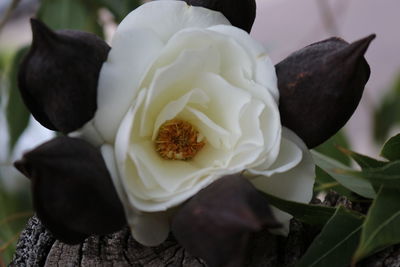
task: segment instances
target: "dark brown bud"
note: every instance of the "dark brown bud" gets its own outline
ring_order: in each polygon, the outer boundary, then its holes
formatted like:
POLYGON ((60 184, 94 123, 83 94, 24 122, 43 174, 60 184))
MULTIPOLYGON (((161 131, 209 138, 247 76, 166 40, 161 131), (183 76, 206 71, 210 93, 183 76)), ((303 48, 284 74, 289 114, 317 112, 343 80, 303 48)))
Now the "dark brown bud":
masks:
POLYGON ((232 175, 223 177, 201 191, 181 208, 173 219, 172 224, 172 231, 179 243, 190 253, 205 260, 209 267, 218 266, 218 267, 227 266, 241 266, 250 234, 254 232, 259 231, 264 227, 275 228, 280 226, 274 218, 270 209, 268 202, 261 193, 256 190, 247 180, 238 175, 232 175))
POLYGON ((365 38, 350 44, 339 38, 331 38, 308 46, 292 54, 275 66, 278 78, 278 86, 280 93, 280 109, 282 124, 297 133, 303 140, 307 144, 308 148, 312 148, 324 142, 341 129, 352 115, 359 104, 364 88, 370 76, 370 69, 364 55, 375 35, 371 35, 365 38))
POLYGON ((33 204, 37 215, 46 227, 53 233, 56 238, 68 243, 80 243, 88 236, 94 234, 109 234, 121 229, 126 223, 124 212, 101 154, 98 150, 84 140, 66 137, 58 137, 25 154, 20 161, 15 162, 15 167, 31 179, 32 187, 33 204))
POLYGON ((44 126, 50 129, 68 133, 81 127, 88 121, 92 119, 97 108, 97 87, 99 74, 102 64, 106 60, 110 47, 102 40, 93 34, 72 30, 65 30, 54 32, 37 19, 31 19, 33 38, 31 49, 21 64, 18 76, 19 87, 23 100, 35 118, 44 126))
POLYGON ((234 0, 236 1, 228 0, 183 0, 190 5, 203 7, 220 12, 229 20, 232 25, 242 29, 248 32, 250 32, 256 16, 256 4, 255 0, 234 0))

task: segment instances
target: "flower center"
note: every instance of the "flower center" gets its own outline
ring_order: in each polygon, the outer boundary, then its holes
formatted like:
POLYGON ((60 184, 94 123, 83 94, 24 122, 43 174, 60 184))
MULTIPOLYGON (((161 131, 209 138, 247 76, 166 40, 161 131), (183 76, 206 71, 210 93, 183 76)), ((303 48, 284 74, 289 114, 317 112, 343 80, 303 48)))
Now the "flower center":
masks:
POLYGON ((155 143, 156 150, 162 158, 172 160, 189 160, 193 158, 204 146, 205 142, 202 137, 196 129, 189 122, 177 119, 167 121, 160 126, 157 137, 155 143))

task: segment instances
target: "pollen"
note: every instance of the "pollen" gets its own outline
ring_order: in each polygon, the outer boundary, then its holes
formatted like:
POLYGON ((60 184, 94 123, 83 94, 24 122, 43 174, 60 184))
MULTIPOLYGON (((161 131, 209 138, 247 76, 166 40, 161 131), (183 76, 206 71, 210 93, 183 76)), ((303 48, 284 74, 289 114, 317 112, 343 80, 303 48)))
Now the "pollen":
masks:
POLYGON ((155 142, 155 148, 158 153, 162 158, 172 160, 189 160, 193 158, 205 145, 204 137, 202 137, 197 129, 193 125, 186 121, 177 119, 167 121, 160 126, 155 142))

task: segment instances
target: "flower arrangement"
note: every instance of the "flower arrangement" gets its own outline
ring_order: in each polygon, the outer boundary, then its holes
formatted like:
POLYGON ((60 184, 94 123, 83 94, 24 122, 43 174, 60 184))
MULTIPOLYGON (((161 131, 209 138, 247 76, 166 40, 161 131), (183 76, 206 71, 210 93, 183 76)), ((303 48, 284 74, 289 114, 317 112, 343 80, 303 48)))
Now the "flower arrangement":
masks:
POLYGON ((166 239, 171 230, 178 242, 194 255, 202 258, 211 266, 241 266, 249 234, 265 228, 282 235, 288 234, 290 220, 293 216, 272 203, 271 197, 301 203, 309 203, 312 198, 315 166, 310 150, 335 134, 350 118, 357 106, 370 73, 369 67, 363 56, 375 35, 370 36, 350 44, 339 38, 331 38, 305 47, 274 66, 263 46, 248 35, 255 18, 255 1, 178 1, 166 0, 146 3, 130 13, 118 27, 110 47, 94 34, 71 30, 53 31, 37 19, 31 19, 33 40, 31 49, 21 65, 18 78, 21 95, 32 114, 43 126, 63 134, 27 153, 14 166, 31 179, 34 208, 44 225, 60 240, 73 244, 81 242, 89 236, 113 233, 128 224, 135 240, 146 246, 156 246, 166 239))

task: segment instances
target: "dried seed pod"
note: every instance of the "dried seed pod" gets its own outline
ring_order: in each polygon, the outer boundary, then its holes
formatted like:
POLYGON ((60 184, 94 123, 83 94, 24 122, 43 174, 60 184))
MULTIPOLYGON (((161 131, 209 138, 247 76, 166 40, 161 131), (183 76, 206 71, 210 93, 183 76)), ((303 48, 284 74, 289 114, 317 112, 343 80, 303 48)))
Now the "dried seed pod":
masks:
POLYGON ((205 260, 209 266, 241 266, 250 233, 258 231, 263 227, 276 228, 281 226, 274 218, 267 200, 245 179, 238 175, 229 175, 221 178, 206 188, 201 191, 189 201, 181 208, 173 219, 172 224, 172 231, 178 241, 188 252, 205 260))
POLYGON ((81 127, 88 121, 92 119, 97 108, 97 86, 100 69, 108 54, 110 47, 102 40, 94 34, 71 30, 53 31, 37 19, 31 19, 33 38, 31 49, 20 66, 18 77, 19 88, 24 101, 34 117, 44 126, 50 129, 68 133, 81 127))
POLYGON ((238 0, 234 1, 230 0, 183 0, 190 5, 203 7, 220 12, 230 21, 232 25, 242 29, 248 32, 250 32, 256 16, 256 4, 255 0, 238 0))
POLYGON ((295 132, 302 138, 309 148, 313 148, 327 140, 343 127, 358 106, 365 86, 370 76, 370 68, 364 57, 366 51, 375 35, 371 35, 365 38, 350 44, 339 38, 331 38, 308 46, 294 53, 275 66, 278 78, 278 86, 280 93, 280 109, 282 124, 295 132))
POLYGON ((67 243, 80 243, 88 236, 92 234, 107 234, 117 231, 126 224, 123 208, 116 192, 102 156, 98 150, 84 140, 66 137, 58 137, 25 154, 21 160, 15 162, 15 167, 31 179, 34 209, 45 226, 59 239, 67 243))

